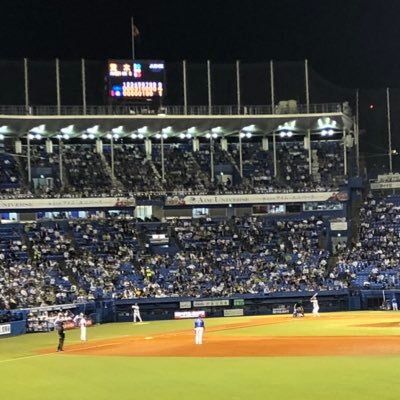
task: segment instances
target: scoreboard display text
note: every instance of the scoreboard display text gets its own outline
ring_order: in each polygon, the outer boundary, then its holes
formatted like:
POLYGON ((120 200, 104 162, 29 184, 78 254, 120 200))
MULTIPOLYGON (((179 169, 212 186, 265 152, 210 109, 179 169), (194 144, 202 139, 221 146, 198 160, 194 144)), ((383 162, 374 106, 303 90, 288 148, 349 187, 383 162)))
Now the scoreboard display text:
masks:
POLYGON ((113 98, 130 99, 142 99, 161 98, 165 93, 165 65, 164 61, 159 61, 137 60, 133 61, 123 60, 110 60, 108 63, 109 96, 113 98))

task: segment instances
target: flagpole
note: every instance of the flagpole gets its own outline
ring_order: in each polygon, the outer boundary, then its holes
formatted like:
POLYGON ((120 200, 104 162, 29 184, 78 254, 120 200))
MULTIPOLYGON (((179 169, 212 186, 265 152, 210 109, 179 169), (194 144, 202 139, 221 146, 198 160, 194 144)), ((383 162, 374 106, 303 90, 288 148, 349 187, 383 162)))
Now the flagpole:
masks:
POLYGON ((134 23, 133 16, 131 16, 131 42, 132 56, 132 60, 135 60, 135 42, 134 33, 135 35, 134 23))

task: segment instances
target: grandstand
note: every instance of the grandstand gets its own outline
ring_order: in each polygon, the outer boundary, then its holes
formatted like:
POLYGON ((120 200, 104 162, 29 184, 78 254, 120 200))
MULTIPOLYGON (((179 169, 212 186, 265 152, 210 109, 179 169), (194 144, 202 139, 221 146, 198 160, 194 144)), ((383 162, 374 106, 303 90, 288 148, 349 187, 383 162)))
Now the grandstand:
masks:
MULTIPOLYGON (((69 106, 58 103, 54 106, 30 104, 1 107, 0 185, 2 222, 0 233, 0 308, 9 309, 87 302, 130 301, 134 299, 219 298, 247 297, 263 301, 274 296, 308 296, 310 292, 324 293, 328 296, 351 296, 346 307, 360 308, 366 306, 360 291, 389 290, 395 293, 400 283, 397 267, 397 198, 378 203, 371 197, 361 206, 363 183, 359 176, 358 128, 354 123, 347 97, 335 102, 312 104, 308 89, 314 85, 306 81, 304 105, 294 99, 303 97, 304 93, 290 93, 286 100, 275 101, 274 83, 271 83, 271 105, 247 105, 237 91, 237 104, 218 106, 209 97, 206 105, 189 105, 185 88, 183 105, 171 104, 172 95, 153 102, 107 100, 101 105, 69 106)), ((61 93, 60 82, 56 93, 61 93)))

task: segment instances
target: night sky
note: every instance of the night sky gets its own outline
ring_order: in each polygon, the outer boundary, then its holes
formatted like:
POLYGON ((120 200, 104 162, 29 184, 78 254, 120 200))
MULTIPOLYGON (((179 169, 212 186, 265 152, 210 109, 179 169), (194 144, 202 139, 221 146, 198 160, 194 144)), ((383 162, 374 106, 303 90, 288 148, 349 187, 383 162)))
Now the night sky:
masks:
POLYGON ((104 60, 111 58, 129 58, 131 54, 130 35, 130 16, 134 16, 140 35, 136 46, 138 58, 151 59, 202 61, 209 59, 215 62, 224 62, 239 59, 246 61, 287 61, 308 59, 312 67, 332 82, 347 87, 374 88, 390 86, 398 87, 400 22, 400 0, 273 0, 215 0, 211 1, 181 0, 130 0, 1 0, 0 47, 1 59, 25 57, 39 59, 78 59, 82 58, 104 60))
MULTIPOLYGON (((107 0, 1 0, 0 49, 0 61, 14 59, 53 60, 57 58, 67 61, 81 59, 105 61, 111 58, 131 58, 131 15, 140 32, 136 45, 136 59, 159 59, 171 62, 184 60, 204 63, 209 59, 213 63, 232 63, 239 58, 242 62, 297 61, 308 59, 310 68, 338 87, 344 88, 345 95, 339 99, 350 100, 354 110, 355 89, 360 88, 360 125, 362 130, 361 149, 369 166, 387 164, 387 129, 386 86, 391 88, 393 148, 400 150, 400 89, 399 79, 400 63, 399 41, 400 35, 400 0, 201 0, 107 0)), ((400 157, 396 157, 395 166, 400 169, 400 157)), ((315 99, 315 90, 310 94, 315 99)))

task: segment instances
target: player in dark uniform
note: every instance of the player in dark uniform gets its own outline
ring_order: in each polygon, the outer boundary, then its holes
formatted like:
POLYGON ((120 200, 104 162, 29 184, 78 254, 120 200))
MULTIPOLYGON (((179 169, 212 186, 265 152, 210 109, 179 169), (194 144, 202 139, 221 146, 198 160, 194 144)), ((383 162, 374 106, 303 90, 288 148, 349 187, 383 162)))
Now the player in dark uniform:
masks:
POLYGON ((58 327, 58 332, 59 340, 57 350, 57 352, 61 351, 65 351, 63 349, 64 345, 65 335, 64 329, 64 325, 63 321, 60 321, 58 327))

